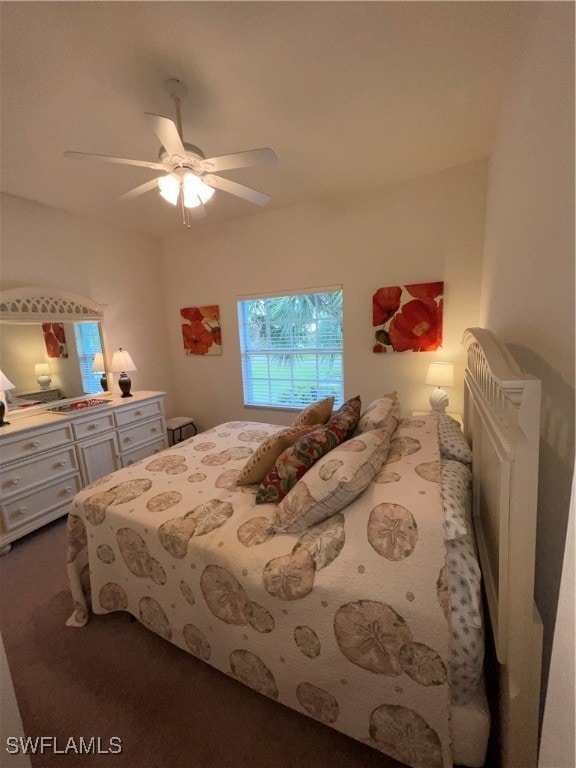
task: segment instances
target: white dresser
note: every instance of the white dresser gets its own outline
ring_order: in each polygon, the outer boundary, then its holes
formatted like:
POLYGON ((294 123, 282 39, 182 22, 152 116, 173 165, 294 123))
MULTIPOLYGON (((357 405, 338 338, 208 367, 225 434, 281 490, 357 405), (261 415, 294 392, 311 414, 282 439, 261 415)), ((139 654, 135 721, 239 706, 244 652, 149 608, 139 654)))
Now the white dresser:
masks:
POLYGON ((49 410, 16 416, 6 415, 10 424, 0 428, 0 554, 7 552, 12 541, 67 513, 74 494, 86 485, 116 470, 143 459, 168 447, 162 392, 135 392, 131 398, 106 395, 106 404, 64 413, 54 413, 49 410))

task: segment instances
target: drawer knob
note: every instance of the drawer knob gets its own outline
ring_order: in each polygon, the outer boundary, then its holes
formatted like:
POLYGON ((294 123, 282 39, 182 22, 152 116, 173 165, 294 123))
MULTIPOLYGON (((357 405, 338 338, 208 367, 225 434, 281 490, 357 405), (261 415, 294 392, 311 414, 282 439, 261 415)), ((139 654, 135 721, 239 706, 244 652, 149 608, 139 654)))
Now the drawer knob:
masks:
POLYGON ((15 513, 17 516, 21 516, 25 515, 28 511, 28 507, 22 507, 15 512, 15 513))
POLYGON ((65 467, 67 465, 67 461, 66 460, 62 460, 58 462, 57 462, 55 466, 55 468, 65 467))
POLYGON ((124 438, 124 441, 126 442, 130 442, 134 439, 132 437, 128 436, 124 438))
POLYGON ((159 430, 155 427, 152 427, 151 430, 152 433, 154 433, 158 431, 159 430))
POLYGON ((10 479, 9 483, 12 485, 18 485, 21 481, 22 480, 18 477, 17 477, 10 479))
POLYGON ((138 416, 140 416, 144 413, 140 410, 136 410, 138 411, 135 411, 135 415, 138 416))
POLYGON ((91 423, 88 427, 89 430, 93 430, 98 429, 98 424, 91 423))
POLYGON ((35 440, 28 445, 32 448, 39 447, 41 441, 35 440))

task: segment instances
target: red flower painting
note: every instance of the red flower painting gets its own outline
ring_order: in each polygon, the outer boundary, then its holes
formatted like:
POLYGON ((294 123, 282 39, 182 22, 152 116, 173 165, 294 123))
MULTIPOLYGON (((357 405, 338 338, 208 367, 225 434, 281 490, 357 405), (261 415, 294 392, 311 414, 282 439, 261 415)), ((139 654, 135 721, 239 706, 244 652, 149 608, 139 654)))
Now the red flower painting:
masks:
POLYGON ((42 327, 47 355, 50 358, 68 358, 66 338, 63 323, 42 323, 42 327))
POLYGON ((373 349, 374 353, 386 353, 389 347, 393 352, 416 351, 434 351, 442 345, 443 281, 431 283, 413 284, 378 289, 373 296, 373 325, 376 329, 373 349))
POLYGON ((221 331, 218 304, 194 307, 182 308, 179 313, 187 322, 182 324, 182 329, 184 348, 187 355, 217 355, 222 353, 221 331))

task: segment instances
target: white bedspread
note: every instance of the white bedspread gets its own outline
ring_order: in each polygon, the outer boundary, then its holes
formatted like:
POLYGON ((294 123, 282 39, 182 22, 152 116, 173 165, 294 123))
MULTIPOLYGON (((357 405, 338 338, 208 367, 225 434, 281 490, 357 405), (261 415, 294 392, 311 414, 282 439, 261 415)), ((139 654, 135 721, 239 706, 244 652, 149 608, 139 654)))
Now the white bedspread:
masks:
POLYGON ((271 535, 265 531, 274 505, 254 505, 256 486, 238 487, 235 482, 247 458, 263 438, 281 427, 251 422, 229 422, 99 481, 76 495, 68 521, 68 565, 75 611, 68 623, 78 626, 88 623, 90 593, 94 613, 127 610, 151 630, 258 691, 370 745, 415 768, 451 767, 449 664, 450 653, 449 616, 446 586, 439 577, 445 565, 444 521, 439 489, 439 451, 435 419, 406 420, 397 430, 389 459, 367 490, 340 513, 301 534, 271 535))

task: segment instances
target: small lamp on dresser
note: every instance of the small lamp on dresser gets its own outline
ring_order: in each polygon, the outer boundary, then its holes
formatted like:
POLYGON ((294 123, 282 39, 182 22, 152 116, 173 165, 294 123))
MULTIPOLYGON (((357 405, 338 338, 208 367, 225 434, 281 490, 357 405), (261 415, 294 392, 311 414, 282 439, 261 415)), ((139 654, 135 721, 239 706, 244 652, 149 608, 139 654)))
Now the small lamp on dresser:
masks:
POLYGON ((131 381, 126 372, 136 371, 137 369, 129 353, 120 347, 113 355, 110 370, 114 373, 120 373, 118 384, 122 393, 123 398, 132 396, 130 392, 131 385, 131 381))
POLYGON ((104 360, 102 352, 96 352, 94 358, 92 368, 92 372, 101 374, 100 383, 103 391, 108 391, 108 387, 105 367, 104 360))
POLYGON ((5 392, 14 388, 15 386, 0 370, 0 427, 4 426, 9 424, 10 422, 4 420, 7 408, 5 397, 5 392))
POLYGON ((432 411, 444 414, 449 403, 448 395, 442 387, 452 387, 454 383, 453 370, 453 364, 446 362, 434 362, 429 365, 427 375, 425 381, 426 384, 435 387, 432 392, 429 399, 432 411))
POLYGON ((52 380, 50 376, 50 369, 48 363, 39 363, 35 365, 35 372, 39 386, 43 389, 48 389, 52 380))

